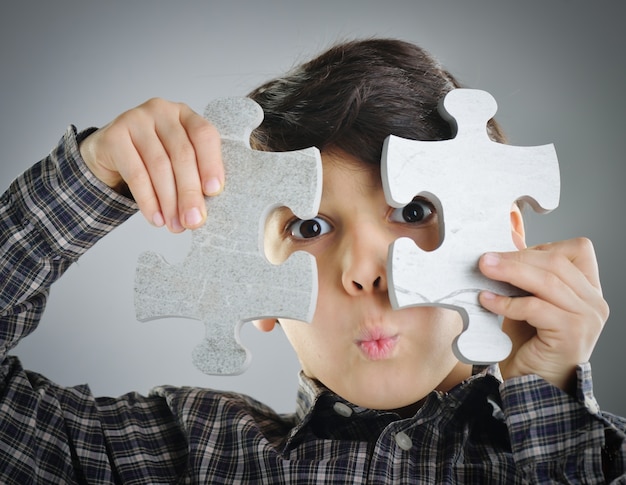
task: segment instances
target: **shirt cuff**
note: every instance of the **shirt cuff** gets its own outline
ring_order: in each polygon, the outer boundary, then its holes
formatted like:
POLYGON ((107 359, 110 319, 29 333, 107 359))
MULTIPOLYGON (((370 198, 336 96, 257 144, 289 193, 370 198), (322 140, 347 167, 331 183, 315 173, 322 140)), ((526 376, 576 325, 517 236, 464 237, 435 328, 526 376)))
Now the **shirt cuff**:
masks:
POLYGON ((577 389, 575 398, 536 375, 523 376, 509 379, 501 384, 500 389, 505 417, 509 430, 512 449, 516 462, 522 465, 540 462, 560 462, 562 466, 572 466, 577 467, 581 465, 581 457, 595 450, 600 450, 604 443, 605 436, 603 422, 593 391, 590 363, 577 365, 577 389))
POLYGON ((59 143, 46 158, 34 166, 15 181, 13 194, 17 200, 19 216, 23 226, 32 224, 45 240, 51 253, 60 257, 75 260, 106 234, 137 212, 137 206, 135 202, 117 193, 94 176, 85 163, 80 154, 78 142, 93 131, 92 129, 78 133, 73 124, 67 130, 59 143))

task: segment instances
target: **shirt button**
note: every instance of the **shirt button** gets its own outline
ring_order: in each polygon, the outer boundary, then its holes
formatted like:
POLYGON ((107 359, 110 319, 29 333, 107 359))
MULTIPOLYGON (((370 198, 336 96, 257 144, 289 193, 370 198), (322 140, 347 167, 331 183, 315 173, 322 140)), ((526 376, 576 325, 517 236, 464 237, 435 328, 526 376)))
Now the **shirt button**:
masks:
POLYGON ((403 450, 407 451, 412 448, 412 441, 411 439, 406 433, 402 432, 398 432, 395 436, 394 438, 396 442, 397 445, 403 450))
POLYGON ((347 405, 344 403, 340 402, 336 402, 333 406, 334 411, 339 415, 347 418, 351 416, 353 412, 351 408, 347 405))

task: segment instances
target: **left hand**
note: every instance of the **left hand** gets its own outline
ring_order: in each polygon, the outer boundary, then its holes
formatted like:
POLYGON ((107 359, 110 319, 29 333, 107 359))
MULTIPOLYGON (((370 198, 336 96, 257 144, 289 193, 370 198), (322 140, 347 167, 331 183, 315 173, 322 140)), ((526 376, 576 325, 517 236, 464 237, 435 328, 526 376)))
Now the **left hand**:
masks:
POLYGON ((484 275, 494 280, 505 281, 528 292, 530 296, 514 297, 494 295, 484 291, 480 296, 480 302, 488 310, 504 316, 503 329, 513 341, 512 353, 499 365, 504 379, 535 373, 568 393, 574 392, 575 366, 589 360, 609 313, 609 308, 602 295, 596 258, 591 241, 584 237, 559 242, 544 244, 512 252, 482 255, 478 265, 484 275))

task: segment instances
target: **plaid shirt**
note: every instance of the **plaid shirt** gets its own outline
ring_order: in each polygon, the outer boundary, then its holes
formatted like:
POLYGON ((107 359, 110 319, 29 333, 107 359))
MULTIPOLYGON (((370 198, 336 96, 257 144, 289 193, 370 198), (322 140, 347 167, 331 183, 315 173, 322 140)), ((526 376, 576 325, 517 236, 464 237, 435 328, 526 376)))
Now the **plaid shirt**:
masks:
POLYGON ((136 212, 135 204, 107 189, 88 172, 78 154, 78 135, 72 126, 51 154, 16 180, 2 198, 0 209, 0 360, 0 480, 2 484, 131 483, 291 483, 500 483, 626 483, 626 420, 600 411, 592 394, 590 365, 579 365, 577 397, 568 396, 534 375, 500 382, 495 367, 482 370, 448 393, 432 392, 413 418, 403 419, 393 413, 360 408, 340 398, 318 382, 302 376, 294 415, 280 415, 245 395, 196 388, 158 387, 147 396, 132 393, 116 398, 95 398, 86 386, 64 388, 22 368, 18 359, 5 355, 23 337, 34 330, 43 312, 50 285, 97 240, 136 212))

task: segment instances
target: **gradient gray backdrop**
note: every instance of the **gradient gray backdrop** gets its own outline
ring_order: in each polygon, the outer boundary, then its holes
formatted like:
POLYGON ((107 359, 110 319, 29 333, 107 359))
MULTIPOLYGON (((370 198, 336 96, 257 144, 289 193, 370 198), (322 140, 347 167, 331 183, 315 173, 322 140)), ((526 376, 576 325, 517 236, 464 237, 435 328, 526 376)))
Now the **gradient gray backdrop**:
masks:
MULTIPOLYGON (((82 128, 101 125, 153 95, 185 102, 200 113, 211 98, 244 94, 252 87, 339 40, 372 35, 393 36, 419 43, 437 56, 464 84, 492 92, 499 104, 498 116, 514 145, 555 144, 560 160, 563 188, 560 208, 548 216, 529 216, 530 244, 585 235, 595 242, 605 293, 613 311, 592 359, 597 397, 604 409, 626 416, 626 393, 623 379, 626 300, 621 294, 625 269, 623 250, 624 123, 626 72, 624 58, 623 2, 553 1, 345 1, 319 2, 185 1, 39 1, 4 2, 0 8, 0 147, 1 153, 0 180, 4 189, 15 176, 48 153, 71 122, 82 128)), ((244 391, 284 412, 293 410, 298 364, 281 330, 263 335, 246 325, 241 336, 254 353, 251 370, 239 377, 207 377, 194 368, 189 354, 205 330, 199 322, 179 319, 140 323, 135 320, 132 300, 135 262, 139 252, 153 248, 173 262, 187 254, 189 235, 175 236, 150 227, 139 215, 100 242, 54 286, 47 312, 38 331, 23 341, 14 352, 22 358, 26 366, 66 385, 88 382, 97 395, 117 395, 134 389, 145 393, 156 384, 197 385, 244 391)))

